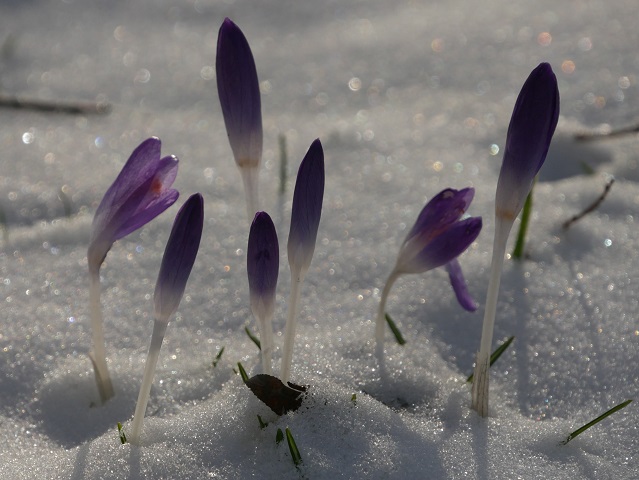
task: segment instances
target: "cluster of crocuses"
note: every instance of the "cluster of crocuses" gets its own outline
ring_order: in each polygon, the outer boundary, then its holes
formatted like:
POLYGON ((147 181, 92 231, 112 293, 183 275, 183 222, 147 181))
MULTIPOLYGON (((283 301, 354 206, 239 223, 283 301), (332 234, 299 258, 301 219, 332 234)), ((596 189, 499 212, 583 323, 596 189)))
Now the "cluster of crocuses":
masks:
MULTIPOLYGON (((258 176, 262 150, 262 126, 259 87, 255 64, 248 42, 239 28, 226 18, 219 31, 216 66, 219 96, 231 148, 244 182, 248 217, 253 218, 248 238, 247 265, 251 307, 260 331, 263 372, 270 374, 272 369, 273 335, 272 329, 279 264, 279 245, 274 225, 268 214, 258 210, 258 176)), ((530 74, 518 97, 508 131, 504 156, 496 194, 496 223, 492 263, 481 343, 474 375, 472 406, 482 417, 488 414, 488 366, 500 276, 508 235, 547 153, 558 120, 559 98, 556 78, 549 64, 542 63, 530 74)), ((114 395, 106 361, 100 301, 100 267, 114 242, 149 222, 177 201, 178 192, 170 188, 177 174, 178 159, 172 156, 160 158, 160 139, 150 138, 137 147, 96 210, 88 253, 90 280, 90 308, 93 331, 93 350, 91 355, 102 402, 114 395)), ((462 218, 472 201, 474 188, 458 190, 448 188, 433 197, 422 210, 402 244, 396 263, 382 291, 376 323, 377 352, 381 361, 383 354, 385 306, 392 285, 401 274, 420 273, 442 266, 446 268, 458 300, 465 309, 472 311, 478 308, 468 292, 457 257, 475 241, 483 227, 481 217, 462 218)), ((152 339, 134 418, 131 440, 138 443, 155 367, 169 319, 179 305, 198 250, 203 226, 203 199, 196 193, 188 199, 178 213, 163 258, 154 295, 155 317, 152 339)), ((280 379, 286 383, 290 375, 300 289, 314 252, 324 193, 324 155, 320 140, 314 140, 300 165, 295 186, 287 251, 292 280, 282 357, 280 379)))
MULTIPOLYGON (((250 229, 247 252, 247 269, 249 284, 251 308, 258 324, 261 342, 262 366, 264 373, 271 374, 273 343, 272 321, 275 307, 275 295, 279 264, 279 245, 274 225, 268 214, 258 210, 258 176, 263 140, 259 86, 254 59, 248 42, 242 31, 227 17, 219 30, 217 49, 216 68, 218 92, 230 144, 237 165, 243 178, 249 219, 255 215, 250 229)), ((311 145, 299 168, 294 192, 287 250, 291 276, 291 291, 283 346, 280 378, 284 383, 289 379, 291 366, 301 285, 309 268, 314 251, 322 207, 324 187, 324 156, 321 142, 317 138, 311 145)))

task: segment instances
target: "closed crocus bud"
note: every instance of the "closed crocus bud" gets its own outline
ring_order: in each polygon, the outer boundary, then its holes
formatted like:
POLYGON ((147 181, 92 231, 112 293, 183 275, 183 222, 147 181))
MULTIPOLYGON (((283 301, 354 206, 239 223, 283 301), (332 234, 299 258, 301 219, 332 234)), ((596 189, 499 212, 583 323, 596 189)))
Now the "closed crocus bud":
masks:
POLYGON ((257 212, 250 229, 247 252, 247 269, 249 284, 251 308, 257 322, 260 333, 263 367, 264 373, 271 374, 271 358, 273 347, 272 318, 274 314, 276 289, 279 267, 279 246, 275 227, 269 215, 265 212, 257 212))
POLYGON ((517 99, 508 129, 503 161, 498 181, 496 196, 496 213, 498 217, 514 220, 521 210, 535 178, 546 158, 550 143, 558 121, 560 102, 556 76, 548 63, 542 63, 533 70, 524 84, 517 99))
POLYGON ((156 320, 168 322, 170 317, 177 309, 181 300, 198 251, 203 228, 203 198, 199 193, 191 196, 181 208, 176 216, 165 250, 155 288, 154 299, 156 320))
POLYGON ((255 217, 250 229, 247 252, 247 269, 252 311, 257 318, 273 317, 275 301, 275 294, 279 269, 279 246, 275 227, 269 215, 265 212, 258 212, 255 217))
POLYGON ((314 252, 321 214, 325 181, 324 162, 324 155, 320 140, 316 139, 311 145, 298 170, 292 206, 291 221, 287 247, 289 263, 292 271, 299 271, 302 278, 309 268, 314 252))
POLYGON ((243 33, 230 19, 226 18, 219 30, 217 46, 216 71, 218 92, 228 137, 234 157, 242 175, 247 201, 249 219, 253 218, 258 206, 258 191, 257 174, 262 155, 263 137, 260 93, 256 67, 250 47, 243 33))

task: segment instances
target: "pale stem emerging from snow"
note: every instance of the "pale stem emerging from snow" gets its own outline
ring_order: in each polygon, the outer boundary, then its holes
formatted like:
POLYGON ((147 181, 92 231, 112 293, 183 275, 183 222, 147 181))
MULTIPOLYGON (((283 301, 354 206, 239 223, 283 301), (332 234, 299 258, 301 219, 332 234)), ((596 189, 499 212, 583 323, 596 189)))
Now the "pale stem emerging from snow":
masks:
POLYGON ((258 324, 260 331, 260 338, 263 373, 270 375, 272 374, 272 367, 271 362, 273 347, 272 315, 268 315, 267 317, 258 319, 258 324))
POLYGON ((489 360, 496 314, 496 310, 501 276, 508 236, 513 224, 513 220, 499 215, 496 218, 496 226, 493 247, 490 278, 488 287, 480 348, 477 358, 474 374, 472 393, 472 408, 478 412, 480 416, 484 417, 488 415, 489 360))
POLYGON ((107 365, 102 315, 100 298, 101 294, 101 289, 99 271, 90 273, 90 289, 89 293, 90 307, 90 316, 92 327, 92 339, 93 347, 90 356, 93 364, 97 387, 102 404, 114 396, 114 391, 107 365))
POLYGON ((292 281, 288 312, 288 317, 286 322, 283 349, 281 372, 281 380, 284 384, 288 381, 290 374, 295 337, 295 333, 297 318, 297 313, 300 297, 300 288, 304 278, 304 273, 300 271, 295 271, 291 267, 291 275, 292 281))
POLYGON ((242 166, 240 169, 244 186, 246 200, 247 216, 249 223, 252 221, 258 209, 258 189, 259 165, 254 166, 242 166))
POLYGON ((150 391, 162 343, 168 324, 168 318, 165 322, 156 320, 154 324, 151 342, 148 354, 141 386, 135 410, 130 441, 133 444, 139 444, 143 421, 150 394, 150 391))
POLYGON ((384 349, 385 323, 385 307, 389 293, 393 285, 399 276, 399 273, 395 270, 392 271, 386 282, 380 298, 380 302, 377 315, 376 324, 376 353, 378 358, 382 358, 384 349))

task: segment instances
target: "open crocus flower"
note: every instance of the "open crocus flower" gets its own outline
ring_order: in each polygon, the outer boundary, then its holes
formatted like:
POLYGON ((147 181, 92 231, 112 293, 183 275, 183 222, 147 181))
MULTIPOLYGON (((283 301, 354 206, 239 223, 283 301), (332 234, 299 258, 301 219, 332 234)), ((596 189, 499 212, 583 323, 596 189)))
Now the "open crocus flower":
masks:
POLYGON ((380 358, 383 353, 385 306, 390 289, 399 276, 403 274, 420 273, 442 266, 447 266, 453 288, 465 309, 475 305, 467 291, 461 270, 456 260, 478 236, 482 227, 481 217, 472 217, 460 220, 471 202, 474 195, 473 187, 460 190, 445 189, 429 201, 422 210, 401 246, 395 266, 388 279, 382 293, 376 323, 376 338, 378 354, 380 358))
POLYGON ((488 288, 480 348, 475 368, 472 392, 472 408, 483 417, 488 416, 489 363, 500 280, 507 240, 514 221, 521 210, 532 187, 535 177, 544 162, 558 121, 560 100, 556 78, 549 63, 542 63, 531 72, 522 88, 516 102, 508 129, 504 156, 496 191, 495 212, 496 216, 491 273, 488 288))
POLYGON ((161 143, 158 138, 152 137, 141 143, 133 152, 117 178, 105 194, 94 216, 90 243, 88 249, 88 265, 90 277, 90 311, 92 327, 93 343, 92 357, 99 393, 103 403, 113 396, 114 392, 106 361, 102 316, 100 304, 100 285, 99 272, 104 259, 114 242, 146 224, 172 205, 178 198, 178 191, 170 188, 177 174, 178 160, 175 156, 160 157, 161 143))
POLYGON ((311 145, 298 170, 292 206, 291 221, 287 247, 288 258, 291 274, 291 293, 285 330, 281 375, 281 379, 285 384, 289 379, 295 335, 297 310, 300 297, 300 287, 309 268, 313 256, 321 214, 325 182, 324 159, 323 149, 320 140, 316 139, 311 145))
POLYGON ((190 274, 196 258, 203 229, 203 200, 201 194, 194 194, 185 203, 177 214, 166 246, 154 292, 154 324, 152 338, 132 425, 131 442, 135 444, 139 442, 144 416, 163 339, 171 316, 177 309, 181 300, 190 274))
POLYGON ((226 18, 219 29, 217 45, 216 70, 218 92, 228 137, 235 160, 240 170, 243 179, 247 203, 248 219, 252 219, 258 207, 258 171, 262 153, 263 139, 260 92, 255 63, 250 47, 243 33, 230 19, 226 18))
POLYGON ((251 308, 257 322, 260 333, 263 373, 271 375, 271 358, 273 347, 272 319, 274 314, 276 289, 279 267, 279 245, 275 227, 269 215, 265 212, 257 212, 250 229, 247 252, 247 271, 249 284, 251 308))

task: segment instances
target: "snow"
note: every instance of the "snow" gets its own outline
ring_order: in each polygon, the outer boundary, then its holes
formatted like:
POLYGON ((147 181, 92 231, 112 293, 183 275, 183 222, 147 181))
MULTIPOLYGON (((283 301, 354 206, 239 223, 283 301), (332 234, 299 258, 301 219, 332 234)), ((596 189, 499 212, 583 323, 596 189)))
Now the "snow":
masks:
MULTIPOLYGON (((636 213, 639 206, 637 136, 577 143, 574 133, 633 124, 639 104, 636 5, 635 1, 386 2, 381 0, 308 2, 183 0, 139 1, 7 0, 0 2, 0 92, 4 94, 59 101, 109 101, 114 107, 109 115, 71 115, 0 109, 0 202, 6 225, 0 248, 0 479, 107 478, 477 478, 636 479, 639 435, 635 402, 564 446, 558 444, 573 430, 624 400, 636 397, 639 380, 639 297, 636 213), (216 33, 226 15, 239 25, 251 43, 263 92, 264 160, 260 176, 261 207, 272 215, 283 246, 287 238, 294 173, 310 143, 319 136, 326 154, 326 190, 315 255, 304 283, 291 380, 311 387, 300 410, 278 418, 246 388, 232 370, 240 361, 251 374, 260 373, 260 354, 243 329, 258 331, 250 312, 245 257, 248 229, 241 180, 230 151, 217 98, 214 70, 216 33), (494 224, 493 199, 505 133, 516 96, 529 72, 541 61, 550 62, 558 76, 562 107, 559 128, 538 182, 525 262, 505 261, 494 342, 515 334, 515 341, 491 371, 490 418, 480 419, 470 408, 470 388, 466 383, 479 343, 494 224), (163 153, 179 156, 178 203, 147 226, 115 244, 101 270, 108 357, 117 396, 100 408, 88 352, 90 348, 86 251, 94 209, 133 149, 151 134, 163 139, 163 153), (380 370, 374 354, 374 319, 380 292, 404 237, 425 202, 445 187, 477 189, 469 214, 483 216, 485 229, 460 261, 479 310, 468 314, 457 305, 443 269, 399 279, 386 306, 409 343, 401 347, 387 333, 385 369, 380 370), (197 190, 204 195, 206 222, 200 251, 178 313, 168 326, 139 447, 119 444, 116 422, 129 429, 152 329, 152 294, 166 240, 179 205, 197 190), (560 225, 599 197, 610 175, 617 180, 600 207, 565 231, 560 225), (279 134, 286 135, 289 161, 288 192, 278 196, 279 134), (285 442, 275 444, 276 430, 292 431, 304 462, 296 469, 285 442), (225 352, 215 369, 210 364, 223 346, 225 352), (270 424, 261 431, 257 414, 270 424), (582 162, 597 170, 586 176, 582 162)), ((275 323, 275 368, 278 372, 290 279, 283 247, 275 323)))

